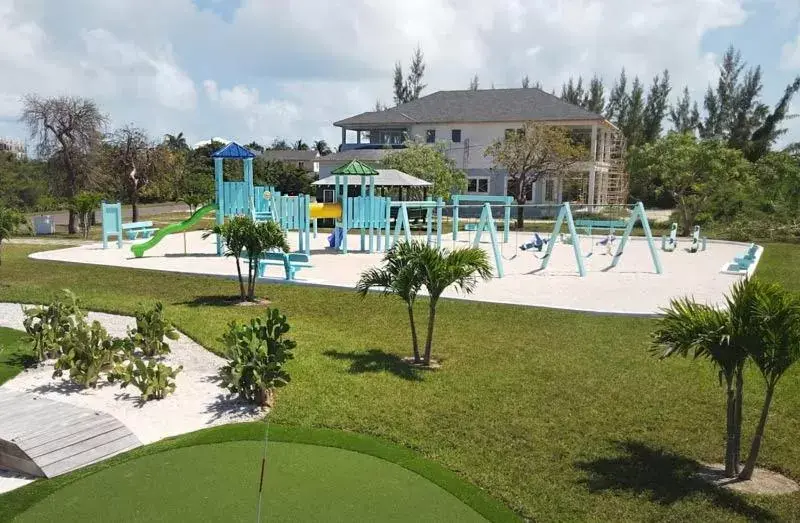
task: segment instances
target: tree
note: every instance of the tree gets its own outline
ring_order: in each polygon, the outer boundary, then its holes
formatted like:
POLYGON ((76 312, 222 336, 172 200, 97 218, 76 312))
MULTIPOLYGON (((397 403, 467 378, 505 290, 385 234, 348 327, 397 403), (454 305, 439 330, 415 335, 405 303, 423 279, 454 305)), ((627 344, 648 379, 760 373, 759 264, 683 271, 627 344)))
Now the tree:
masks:
POLYGON ((88 239, 92 223, 92 218, 95 212, 100 206, 103 199, 103 195, 95 192, 81 191, 70 203, 70 209, 78 215, 80 225, 84 238, 88 239))
POLYGON ((406 143, 406 148, 393 151, 386 155, 382 163, 386 168, 395 169, 428 181, 433 184, 428 193, 430 196, 448 199, 453 191, 463 191, 466 187, 466 176, 464 172, 456 168, 455 161, 448 157, 444 144, 426 144, 413 141, 406 143))
POLYGON ((177 151, 185 151, 189 149, 186 139, 183 132, 179 132, 177 135, 165 134, 164 137, 163 144, 172 150, 177 151))
MULTIPOLYGON (((10 239, 23 224, 25 224, 25 219, 22 214, 13 209, 10 209, 0 205, 0 255, 2 254, 2 243, 10 239)), ((2 264, 2 256, 0 256, 0 265, 2 264)))
MULTIPOLYGON (((108 119, 101 113, 94 101, 84 98, 68 97, 43 98, 36 95, 29 95, 24 98, 21 120, 28 128, 38 153, 41 157, 53 160, 57 171, 64 174, 62 195, 70 199, 76 196, 80 189, 86 185, 89 170, 90 156, 101 142, 102 130, 108 119)), ((77 233, 75 212, 70 212, 68 229, 71 234, 77 233)))
POLYGON ((477 74, 477 73, 471 78, 469 86, 469 90, 473 91, 477 91, 479 88, 479 78, 477 74))
POLYGON ((508 175, 509 185, 518 204, 517 227, 521 229, 524 224, 524 205, 534 183, 542 178, 564 176, 576 163, 587 159, 588 151, 584 146, 573 142, 569 130, 563 127, 546 125, 533 122, 527 122, 521 132, 508 134, 503 140, 496 140, 485 150, 485 155, 492 157, 494 167, 505 169, 508 175))
POLYGON ((628 145, 633 147, 644 142, 644 113, 645 109, 644 90, 643 86, 638 77, 635 77, 632 86, 631 92, 627 100, 626 110, 624 114, 624 120, 621 116, 619 123, 620 128, 627 140, 628 145))
POLYGON ((387 109, 386 105, 382 103, 380 99, 376 99, 375 105, 374 107, 374 111, 377 112, 383 111, 387 109))
POLYGON ((285 139, 274 138, 271 144, 267 149, 274 150, 290 150, 292 147, 287 143, 285 139))
POLYGON ((631 184, 638 183, 645 186, 652 185, 658 194, 666 192, 676 203, 676 209, 683 234, 688 234, 698 219, 720 218, 740 211, 746 197, 744 191, 750 184, 750 166, 738 150, 728 148, 718 141, 699 141, 687 134, 671 133, 651 144, 646 144, 630 152, 628 165, 631 175, 631 184))
POLYGON ((691 98, 688 87, 684 87, 682 95, 675 105, 670 108, 669 114, 669 118, 672 124, 674 131, 682 134, 687 133, 694 134, 699 124, 699 110, 696 102, 692 105, 691 98))
POLYGON ((457 249, 452 251, 422 244, 417 253, 412 259, 411 263, 415 265, 423 286, 427 290, 429 297, 429 309, 427 333, 423 361, 426 366, 430 366, 437 304, 443 292, 448 288, 454 285, 459 292, 466 294, 472 293, 477 285, 479 279, 486 281, 492 278, 492 266, 489 261, 487 252, 481 248, 475 247, 457 249))
POLYGON ((526 74, 522 79, 521 83, 521 87, 524 88, 530 88, 530 80, 528 75, 526 74))
POLYGON ((651 143, 660 137, 662 130, 662 122, 667 113, 668 107, 668 99, 671 89, 669 74, 668 70, 665 69, 660 77, 656 75, 651 86, 647 99, 642 120, 643 139, 644 143, 651 143))
POLYGON ((760 342, 750 347, 749 356, 759 370, 765 382, 765 396, 763 406, 751 445, 747 460, 739 475, 739 479, 746 480, 751 479, 759 454, 769 412, 777 384, 787 371, 800 360, 800 299, 786 291, 776 284, 758 283, 759 290, 755 305, 750 311, 754 318, 753 325, 753 335, 760 342))
POLYGON ((325 156, 331 154, 331 150, 327 143, 325 139, 316 140, 313 145, 313 149, 317 151, 320 156, 325 156))
POLYGON ((302 139, 298 139, 297 141, 292 144, 292 148, 299 151, 304 151, 309 150, 309 146, 302 139))
POLYGON ((246 148, 254 152, 261 153, 263 153, 265 149, 262 145, 255 141, 251 141, 251 142, 245 145, 246 148))
POLYGON ((388 250, 383 258, 383 266, 378 268, 373 267, 363 272, 356 286, 357 293, 364 297, 373 289, 377 288, 385 295, 395 295, 402 299, 406 304, 410 328, 414 363, 418 364, 422 362, 419 346, 414 314, 414 304, 422 284, 421 273, 417 271, 412 261, 417 258, 422 245, 422 242, 409 242, 401 241, 388 250))
POLYGON ((254 159, 253 170, 254 180, 259 184, 275 186, 274 187, 283 194, 310 194, 313 190, 313 174, 299 168, 294 164, 276 160, 272 160, 262 157, 258 157, 254 159))
POLYGON ((586 109, 597 114, 603 114, 605 106, 604 86, 601 78, 595 75, 590 82, 589 88, 585 95, 584 99, 581 105, 586 109))
POLYGON ((202 238, 206 238, 213 234, 220 235, 226 248, 225 255, 235 258, 240 288, 240 296, 242 301, 253 301, 257 274, 258 262, 263 253, 279 249, 287 253, 290 249, 284 232, 275 221, 260 222, 256 223, 249 216, 235 216, 221 225, 215 225, 212 230, 205 233, 202 238), (248 263, 247 279, 246 288, 241 266, 241 257, 246 252, 248 263))
POLYGON ((618 79, 614 84, 607 104, 605 110, 605 115, 606 119, 613 122, 617 127, 621 127, 621 123, 625 121, 628 109, 629 99, 627 91, 627 76, 624 68, 623 68, 618 79))
POLYGON ((154 182, 156 177, 167 170, 167 159, 162 150, 154 145, 144 130, 131 125, 127 125, 111 134, 108 140, 110 147, 106 148, 107 160, 107 167, 123 200, 130 203, 132 207, 132 218, 134 222, 139 220, 139 203, 143 192, 148 185, 154 182))
POLYGON ((775 143, 779 137, 783 136, 788 130, 778 127, 783 121, 791 117, 788 113, 790 103, 793 97, 800 89, 800 75, 792 83, 787 86, 783 95, 772 112, 764 119, 764 123, 757 129, 753 132, 746 155, 751 161, 756 161, 765 155, 775 143))
POLYGON ((745 280, 734 285, 730 294, 726 299, 727 308, 720 308, 698 303, 686 298, 672 301, 653 334, 653 350, 661 352, 661 359, 676 355, 708 360, 718 369, 726 387, 726 426, 725 475, 734 478, 739 471, 740 440, 741 436, 743 389, 744 385, 743 372, 749 354, 760 342, 759 338, 753 335, 757 320, 752 313, 762 288, 754 282, 745 280))
POLYGON ((213 176, 204 171, 192 171, 185 174, 181 180, 178 190, 178 199, 188 205, 191 214, 195 212, 199 206, 213 200, 215 187, 213 176))
POLYGON ((409 74, 404 80, 402 66, 400 62, 396 62, 394 72, 393 82, 394 88, 394 100, 397 105, 418 99, 422 91, 427 85, 422 83, 426 67, 424 61, 424 56, 419 46, 417 46, 412 57, 409 74))
POLYGON ((568 83, 562 84, 561 99, 575 105, 580 105, 583 103, 585 94, 583 86, 583 81, 581 76, 579 76, 576 84, 572 82, 574 78, 570 77, 568 83))

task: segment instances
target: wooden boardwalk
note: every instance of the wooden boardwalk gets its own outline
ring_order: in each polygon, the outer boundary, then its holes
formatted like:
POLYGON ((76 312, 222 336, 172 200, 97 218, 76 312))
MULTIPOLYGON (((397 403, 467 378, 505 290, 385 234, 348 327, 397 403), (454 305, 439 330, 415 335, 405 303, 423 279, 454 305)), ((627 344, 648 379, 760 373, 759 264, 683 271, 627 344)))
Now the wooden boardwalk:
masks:
POLYGON ((42 398, 33 394, 5 391, 0 387, 0 467, 25 473, 33 476, 50 478, 78 469, 140 446, 140 441, 127 427, 110 414, 77 407, 69 404, 42 398))

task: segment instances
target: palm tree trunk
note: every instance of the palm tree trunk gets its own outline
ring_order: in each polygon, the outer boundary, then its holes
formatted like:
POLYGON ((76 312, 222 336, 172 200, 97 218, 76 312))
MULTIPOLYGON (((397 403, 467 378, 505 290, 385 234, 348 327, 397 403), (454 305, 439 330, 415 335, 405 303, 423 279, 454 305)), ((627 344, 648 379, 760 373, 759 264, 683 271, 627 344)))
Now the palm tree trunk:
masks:
POLYGON ((734 462, 735 470, 737 474, 740 472, 741 457, 741 433, 742 419, 743 397, 743 370, 744 366, 740 365, 737 369, 736 374, 736 383, 735 388, 736 394, 735 399, 734 428, 735 432, 734 449, 734 462))
POLYGON ((240 290, 240 296, 242 301, 246 301, 246 294, 244 284, 242 277, 242 274, 240 262, 240 259, 237 255, 236 260, 237 273, 239 282, 240 290))
POLYGON ((428 325, 425 349, 423 360, 424 364, 430 366, 434 327, 435 325, 436 303, 437 299, 431 298, 430 300, 428 325))
POLYGON ((408 307, 408 312, 411 332, 414 363, 420 363, 421 360, 419 351, 418 338, 416 330, 413 308, 413 304, 409 302, 408 307))
POLYGON ((743 480, 749 480, 752 476, 760 450, 766 423, 774 391, 775 384, 771 382, 767 387, 764 403, 755 434, 753 438, 749 455, 744 467, 738 477, 743 480))
POLYGON ((736 460, 736 429, 735 425, 736 417, 736 400, 735 391, 730 381, 727 385, 726 418, 726 438, 725 457, 724 464, 726 477, 735 477, 737 473, 736 460))

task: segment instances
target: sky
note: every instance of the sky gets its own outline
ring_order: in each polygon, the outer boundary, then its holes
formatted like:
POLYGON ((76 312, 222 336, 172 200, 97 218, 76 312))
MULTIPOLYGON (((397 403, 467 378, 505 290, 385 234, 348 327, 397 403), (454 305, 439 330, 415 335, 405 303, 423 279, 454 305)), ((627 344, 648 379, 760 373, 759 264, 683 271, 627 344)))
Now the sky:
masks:
MULTIPOLYGON (((373 0, 0 0, 0 137, 27 139, 27 131, 18 121, 24 94, 90 96, 109 117, 111 127, 132 124, 145 129, 154 137, 183 131, 190 143, 216 136, 247 142, 270 143, 275 137, 310 142, 321 138, 336 146, 342 135, 332 122, 372 109, 377 100, 392 105, 392 73, 396 60, 407 65, 414 48, 420 45, 427 65, 424 94, 442 90, 467 88, 474 73, 479 76, 481 88, 518 87, 524 75, 556 92, 570 76, 597 74, 605 79, 607 93, 622 67, 648 84, 654 75, 667 67, 673 80, 673 100, 685 84, 699 100, 708 84, 716 81, 719 59, 730 43, 736 46, 749 64, 762 66, 764 78, 763 100, 773 106, 788 83, 800 73, 800 0, 406 0, 390 2, 373 0)), ((788 122, 790 133, 782 142, 800 141, 800 118, 788 122)), ((800 96, 792 106, 800 113, 800 96)))

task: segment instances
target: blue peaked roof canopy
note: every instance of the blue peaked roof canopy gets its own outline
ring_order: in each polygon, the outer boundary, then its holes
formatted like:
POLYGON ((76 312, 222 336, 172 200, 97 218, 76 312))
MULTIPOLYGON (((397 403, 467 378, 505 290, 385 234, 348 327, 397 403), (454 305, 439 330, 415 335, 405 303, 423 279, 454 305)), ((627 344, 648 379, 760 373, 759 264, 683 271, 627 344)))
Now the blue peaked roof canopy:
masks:
POLYGON ((214 158, 239 159, 254 158, 256 155, 246 148, 234 142, 231 142, 215 152, 211 155, 214 158))

